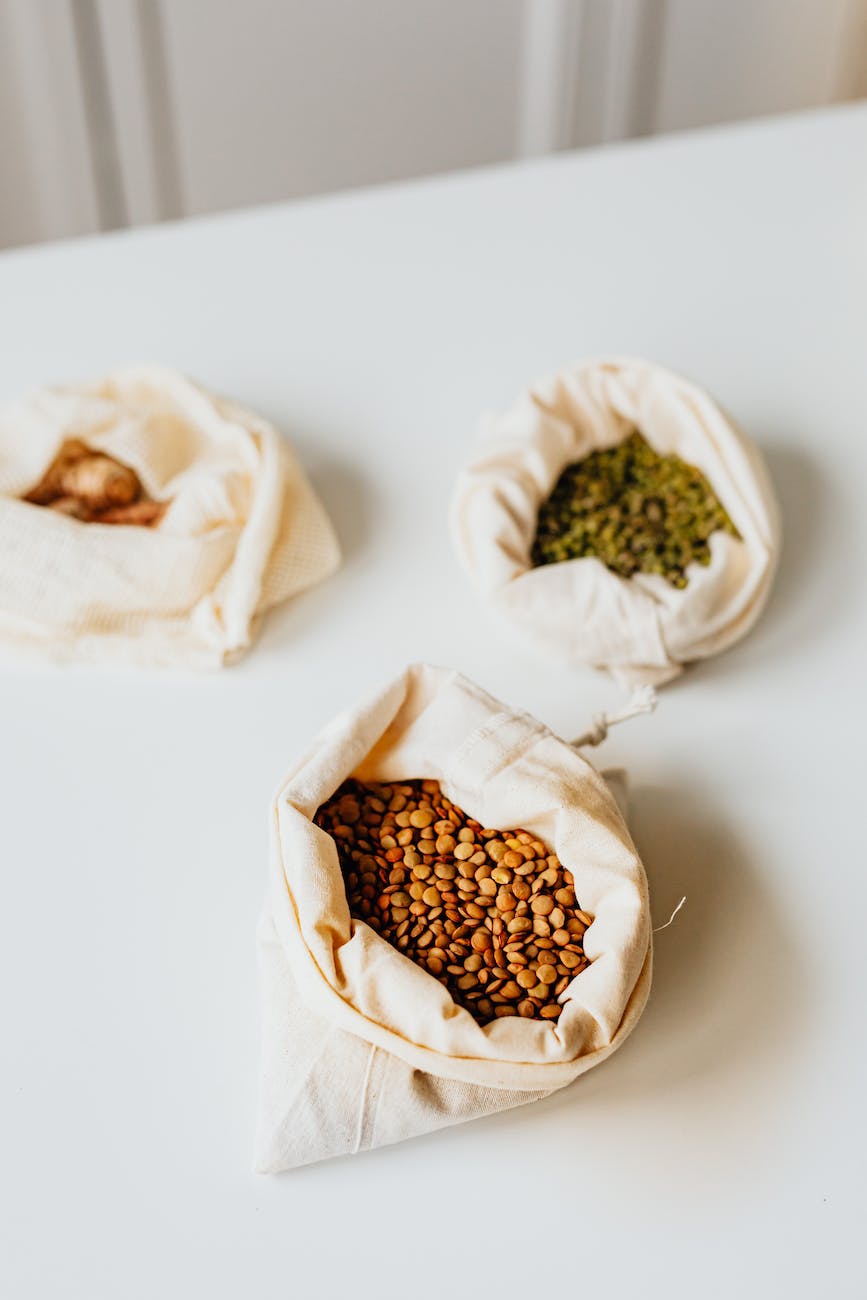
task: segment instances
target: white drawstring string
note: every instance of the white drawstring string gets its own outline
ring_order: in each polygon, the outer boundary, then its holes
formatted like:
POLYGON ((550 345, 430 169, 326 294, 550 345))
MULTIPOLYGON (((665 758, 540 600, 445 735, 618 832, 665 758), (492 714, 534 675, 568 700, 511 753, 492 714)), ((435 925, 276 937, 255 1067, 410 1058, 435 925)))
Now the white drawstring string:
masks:
POLYGON ((596 746, 605 740, 610 728, 634 717, 653 711, 658 703, 656 692, 651 685, 644 685, 636 688, 627 704, 619 711, 611 713, 602 713, 595 715, 590 729, 580 737, 570 742, 573 747, 596 746))
POLYGON ((683 896, 672 913, 668 921, 664 924, 654 928, 651 933, 655 934, 658 933, 672 924, 678 913, 686 902, 686 896, 683 896))
MULTIPOLYGON (((619 711, 595 715, 590 729, 580 737, 570 742, 573 747, 596 746, 604 741, 611 727, 637 716, 654 711, 658 702, 658 697, 653 687, 648 684, 636 688, 627 704, 619 711)), ((656 934, 670 926, 687 900, 685 895, 676 906, 667 922, 653 929, 651 933, 656 934)))

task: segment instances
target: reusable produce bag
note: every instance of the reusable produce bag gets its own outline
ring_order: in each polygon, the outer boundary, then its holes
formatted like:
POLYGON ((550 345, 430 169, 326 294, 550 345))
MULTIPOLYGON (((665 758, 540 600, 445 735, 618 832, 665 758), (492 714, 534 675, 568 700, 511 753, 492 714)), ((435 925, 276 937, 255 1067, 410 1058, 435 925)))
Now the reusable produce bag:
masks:
POLYGON ((44 390, 0 410, 0 637, 27 651, 57 657, 213 668, 236 658, 249 646, 264 610, 330 575, 339 562, 339 550, 330 522, 287 444, 270 424, 228 401, 214 397, 171 370, 145 366, 119 370, 99 382, 44 390), (154 528, 85 523, 19 499, 38 481, 67 439, 78 439, 134 469, 149 497, 170 503, 160 523, 154 528))
POLYGON ((561 1088, 611 1054, 632 1030, 647 1000, 651 976, 651 936, 646 877, 614 798, 600 775, 577 751, 526 714, 510 710, 454 671, 414 665, 378 694, 336 718, 284 780, 273 805, 270 887, 259 934, 264 1041, 262 1087, 256 1163, 261 1172, 276 1172, 341 1154, 358 1152, 535 1100, 561 1088), (487 827, 505 830, 521 826, 550 845, 573 874, 579 902, 594 918, 583 939, 590 963, 560 996, 564 1008, 556 1022, 507 1017, 482 1026, 454 1002, 443 985, 349 913, 335 841, 312 822, 317 810, 351 773, 362 781, 438 780, 448 797, 487 827))
POLYGON ((770 589, 779 547, 779 516, 772 488, 758 449, 699 387, 657 366, 638 360, 583 361, 529 389, 507 413, 485 417, 478 447, 459 479, 452 511, 452 533, 463 564, 475 586, 530 639, 561 658, 605 668, 624 684, 661 684, 677 675, 685 663, 713 655, 742 637, 757 620, 770 589), (690 564, 687 587, 679 590, 657 574, 638 573, 625 580, 593 556, 533 567, 530 558, 539 508, 568 464, 623 441, 636 427, 658 454, 674 454, 703 473, 739 532, 739 539, 721 531, 710 536, 711 564, 690 564))

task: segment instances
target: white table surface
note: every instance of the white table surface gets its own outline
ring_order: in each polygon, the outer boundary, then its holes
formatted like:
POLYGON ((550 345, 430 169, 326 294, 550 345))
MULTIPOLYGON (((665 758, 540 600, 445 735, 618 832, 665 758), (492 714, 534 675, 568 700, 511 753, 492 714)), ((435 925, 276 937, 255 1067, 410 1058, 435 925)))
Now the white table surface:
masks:
POLYGON ((272 417, 291 437, 332 515, 347 555, 340 574, 271 618, 255 651, 240 667, 206 677, 7 667, 0 672, 3 895, 0 919, 0 1293, 5 1297, 421 1297, 550 1294, 667 1297, 864 1296, 865 942, 867 871, 863 851, 867 293, 867 108, 839 110, 5 255, 0 260, 0 395, 98 372, 125 360, 161 358, 272 417), (254 934, 266 879, 267 803, 282 771, 328 717, 414 658, 452 664, 569 737, 619 694, 604 677, 537 662, 469 592, 447 540, 447 499, 480 410, 506 405, 524 384, 573 358, 608 351, 650 356, 706 384, 766 449, 788 529, 779 578, 765 617, 745 643, 667 688, 656 715, 621 727, 598 753, 600 764, 627 764, 634 784, 634 832, 648 869, 657 924, 687 895, 677 922, 657 938, 655 986, 643 1022, 616 1057, 546 1102, 420 1140, 270 1179, 251 1173, 259 1042, 254 934))

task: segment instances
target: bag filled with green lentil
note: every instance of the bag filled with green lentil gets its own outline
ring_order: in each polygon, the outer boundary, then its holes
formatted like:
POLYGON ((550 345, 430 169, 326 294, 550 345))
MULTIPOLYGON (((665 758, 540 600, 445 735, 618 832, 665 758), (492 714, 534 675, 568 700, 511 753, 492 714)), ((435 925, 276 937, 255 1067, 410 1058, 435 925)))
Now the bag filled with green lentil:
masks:
POLYGON ((544 1097, 604 1060, 624 1041, 643 1011, 651 981, 651 931, 645 874, 609 786, 581 754, 528 715, 509 709, 452 670, 412 665, 384 689, 335 719, 285 777, 273 807, 270 885, 259 934, 264 1046, 256 1164, 261 1172, 274 1172, 394 1142, 544 1097))
POLYGON ((529 389, 505 414, 485 418, 478 447, 459 479, 452 512, 453 537, 470 579, 525 635, 559 657, 607 669, 623 683, 660 685, 679 673, 685 663, 715 654, 741 638, 755 623, 769 592, 779 548, 779 515, 771 485, 758 449, 699 387, 657 366, 638 360, 583 361, 529 389))

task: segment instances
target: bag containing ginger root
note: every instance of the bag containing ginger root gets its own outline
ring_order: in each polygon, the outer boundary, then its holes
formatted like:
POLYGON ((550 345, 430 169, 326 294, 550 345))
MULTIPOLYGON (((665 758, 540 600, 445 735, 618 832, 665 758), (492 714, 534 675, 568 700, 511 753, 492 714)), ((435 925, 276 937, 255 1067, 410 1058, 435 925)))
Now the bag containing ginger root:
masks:
POLYGON ((526 714, 508 709, 454 671, 413 665, 385 689, 334 720, 285 779, 274 802, 269 894, 259 933, 264 1043, 257 1168, 271 1173, 390 1143, 542 1098, 602 1061, 624 1041, 642 1013, 651 979, 651 937, 646 877, 612 793, 582 754, 526 714))
POLYGON ((28 654, 46 653, 55 658, 101 660, 210 668, 234 660, 250 645, 264 610, 326 577, 339 563, 338 545, 327 516, 287 444, 270 424, 224 399, 213 397, 170 369, 142 366, 118 371, 96 383, 43 390, 0 410, 0 638, 28 654))

